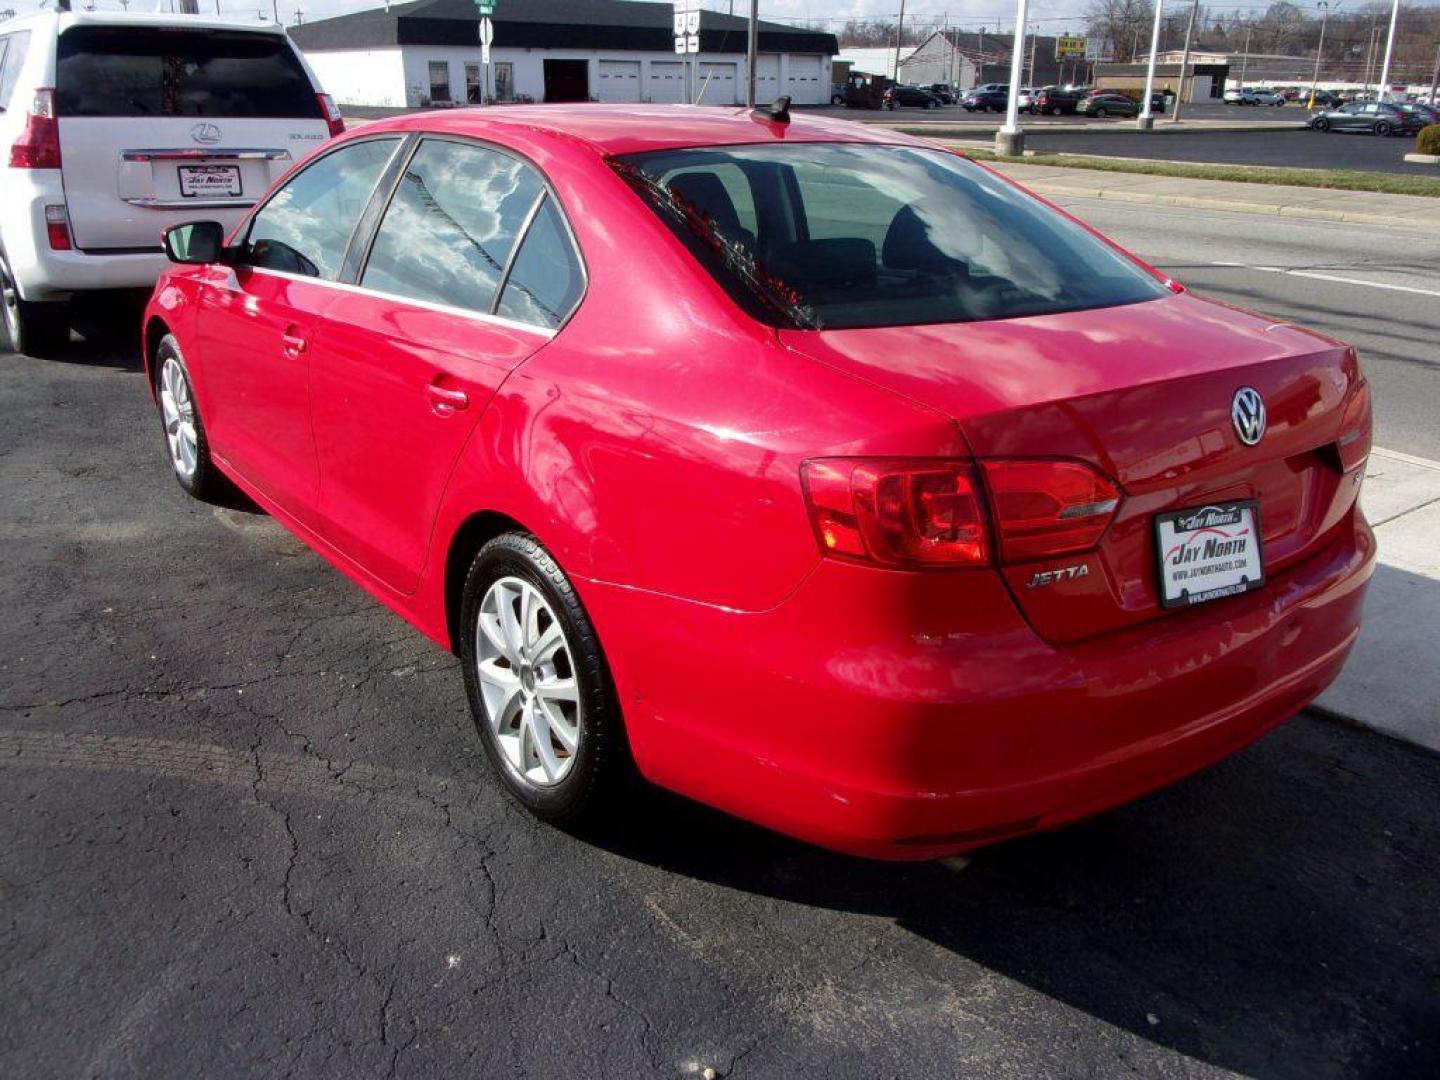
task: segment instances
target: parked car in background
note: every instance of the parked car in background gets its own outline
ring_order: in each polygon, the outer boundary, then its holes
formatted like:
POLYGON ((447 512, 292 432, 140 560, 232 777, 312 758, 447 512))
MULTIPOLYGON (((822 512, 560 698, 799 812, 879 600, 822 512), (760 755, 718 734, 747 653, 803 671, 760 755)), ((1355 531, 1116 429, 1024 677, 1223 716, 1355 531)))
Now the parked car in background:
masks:
POLYGON ((1361 131, 1379 136, 1402 135, 1413 135, 1428 124, 1421 114, 1395 104, 1371 102, 1354 102, 1318 114, 1309 121, 1309 127, 1317 131, 1361 131))
POLYGON ((74 11, 47 13, 0 23, 0 141, 10 152, 0 168, 0 285, 6 330, 15 351, 40 353, 55 349, 69 339, 71 301, 96 290, 150 287, 167 264, 160 243, 161 229, 198 211, 232 226, 281 173, 344 127, 342 118, 280 26, 189 16, 74 11))
POLYGON ((1082 99, 1085 95, 1079 91, 1050 87, 1038 89, 1032 100, 1032 113, 1048 115, 1075 114, 1082 99))
POLYGON ((1029 87, 1022 87, 1018 90, 1017 97, 1017 109, 1026 112, 1034 112, 1033 105, 1036 89, 1029 87))
MULTIPOLYGON (((933 859, 1104 811, 1218 761, 1288 720, 1335 680, 1357 635, 1376 542, 1357 501, 1373 428, 1369 392, 1353 348, 1304 328, 1198 297, 1004 178, 938 145, 862 125, 735 110, 557 104, 409 114, 362 127, 300 166, 227 238, 218 222, 178 226, 166 239, 174 260, 145 314, 143 354, 174 478, 195 497, 223 498, 234 483, 338 568, 458 657, 475 733, 497 784, 539 818, 581 828, 622 802, 633 774, 763 825, 859 855, 933 859)), ((1222 786, 1200 784, 1183 799, 1185 815, 1222 786)), ((473 784, 470 754, 451 763, 462 783, 473 784)), ((221 560, 245 535, 213 547, 221 560)))
POLYGON ((1440 124, 1440 108, 1419 102, 1414 102, 1397 106, 1403 111, 1417 115, 1422 122, 1422 126, 1440 124))
POLYGON ((1098 91, 1090 94, 1080 101, 1077 110, 1087 116, 1104 118, 1109 116, 1132 117, 1137 116, 1140 110, 1137 102, 1133 99, 1118 93, 1106 91, 1098 91))
POLYGON ((955 104, 957 100, 954 90, 947 84, 937 83, 931 85, 928 89, 940 99, 942 104, 949 105, 955 104))
POLYGON ((831 94, 830 100, 832 105, 839 106, 845 104, 845 95, 846 89, 845 84, 839 83, 832 83, 831 94))
POLYGON ((940 98, 926 88, 910 85, 895 85, 885 92, 885 108, 892 110, 901 107, 915 107, 927 109, 938 108, 942 104, 940 98))
POLYGON ((961 101, 962 107, 968 112, 1002 112, 1006 110, 1008 105, 1008 90, 983 90, 978 88, 967 92, 961 101))
POLYGON ((1273 91, 1253 88, 1227 89, 1223 95, 1223 103, 1228 105, 1255 106, 1283 106, 1286 100, 1284 96, 1273 91))
POLYGON ((893 84, 887 77, 862 72, 852 71, 849 76, 845 87, 843 104, 848 108, 859 108, 879 110, 885 107, 885 94, 893 84))
POLYGON ((1329 109, 1338 108, 1350 101, 1354 101, 1358 95, 1353 95, 1346 97, 1331 91, 1317 90, 1312 97, 1308 92, 1302 93, 1299 100, 1307 107, 1313 109, 1329 109))

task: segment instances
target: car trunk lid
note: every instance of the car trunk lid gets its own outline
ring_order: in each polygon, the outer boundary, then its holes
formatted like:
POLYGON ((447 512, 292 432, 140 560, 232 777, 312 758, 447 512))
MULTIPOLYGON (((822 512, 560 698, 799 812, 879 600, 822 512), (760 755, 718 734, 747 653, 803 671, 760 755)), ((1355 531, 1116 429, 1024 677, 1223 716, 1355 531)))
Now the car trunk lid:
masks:
POLYGON ((1090 552, 1001 568, 1018 604, 1041 635, 1052 641, 1073 641, 1163 615, 1153 522, 1160 512, 1252 499, 1258 503, 1265 573, 1270 576, 1320 547, 1352 506, 1358 487, 1358 470, 1345 471, 1337 446, 1347 402, 1360 378, 1353 351, 1319 335, 1184 294, 1125 306, 1009 320, 839 331, 781 331, 789 347, 953 416, 975 455, 984 458, 1057 458, 1084 461, 1119 484, 1122 500, 1098 548, 1090 552), (1248 385, 1260 393, 1268 412, 1268 431, 1255 447, 1242 444, 1230 415, 1237 390, 1248 385))

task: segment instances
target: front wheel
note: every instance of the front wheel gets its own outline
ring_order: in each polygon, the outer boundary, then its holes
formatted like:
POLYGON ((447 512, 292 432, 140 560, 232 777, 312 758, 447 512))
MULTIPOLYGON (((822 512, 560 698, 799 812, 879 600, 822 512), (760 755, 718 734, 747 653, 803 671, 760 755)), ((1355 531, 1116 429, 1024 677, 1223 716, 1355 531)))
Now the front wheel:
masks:
POLYGON ((8 263, 0 256, 0 303, 3 307, 3 321, 8 345, 14 353, 36 357, 48 356, 60 350, 69 340, 70 325, 68 305, 59 302, 43 303, 27 301, 22 298, 8 263))
POLYGON ((1094 115, 1100 118, 1104 118, 1108 116, 1108 110, 1102 107, 1095 110, 1094 115))
POLYGON ((1324 132, 1328 131, 1331 125, 1329 120, 1324 117, 1319 117, 1312 122, 1313 129, 1319 132, 1324 132))
POLYGON ((620 712, 600 643, 574 588, 548 551, 530 533, 510 532, 489 541, 474 558, 464 585, 461 642, 462 664, 471 710, 486 752, 509 794, 538 817, 564 828, 594 823, 622 791, 631 769, 620 712))

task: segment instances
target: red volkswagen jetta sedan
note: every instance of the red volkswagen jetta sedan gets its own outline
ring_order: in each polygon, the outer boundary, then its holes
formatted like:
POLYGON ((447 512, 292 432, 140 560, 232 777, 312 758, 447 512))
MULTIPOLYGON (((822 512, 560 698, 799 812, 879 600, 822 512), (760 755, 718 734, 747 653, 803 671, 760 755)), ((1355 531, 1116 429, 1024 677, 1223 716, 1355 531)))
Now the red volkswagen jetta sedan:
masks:
POLYGON ((595 814, 633 766, 650 781, 795 836, 865 856, 927 858, 1066 822, 1132 798, 1224 757, 1295 713, 1334 680, 1357 634, 1375 543, 1356 502, 1371 434, 1370 397, 1353 349, 1309 331, 1202 299, 994 172, 934 145, 850 123, 730 109, 589 105, 423 114, 372 124, 328 144, 279 183, 230 237, 202 222, 166 235, 176 268, 160 280, 146 314, 145 351, 175 476, 202 499, 233 482, 373 595, 460 656, 479 735, 505 786, 541 818, 571 824, 595 814))

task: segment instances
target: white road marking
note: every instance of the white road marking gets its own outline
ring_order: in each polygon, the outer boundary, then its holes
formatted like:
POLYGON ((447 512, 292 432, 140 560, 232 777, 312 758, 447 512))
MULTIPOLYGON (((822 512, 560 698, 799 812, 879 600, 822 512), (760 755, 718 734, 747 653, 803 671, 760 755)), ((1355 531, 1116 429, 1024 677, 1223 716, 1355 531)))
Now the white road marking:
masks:
POLYGON ((1222 267, 1237 268, 1333 282, 1434 297, 1440 297, 1440 290, 1426 289, 1417 287, 1378 282, 1310 271, 1226 261, 1212 261, 1210 265, 1222 267))

